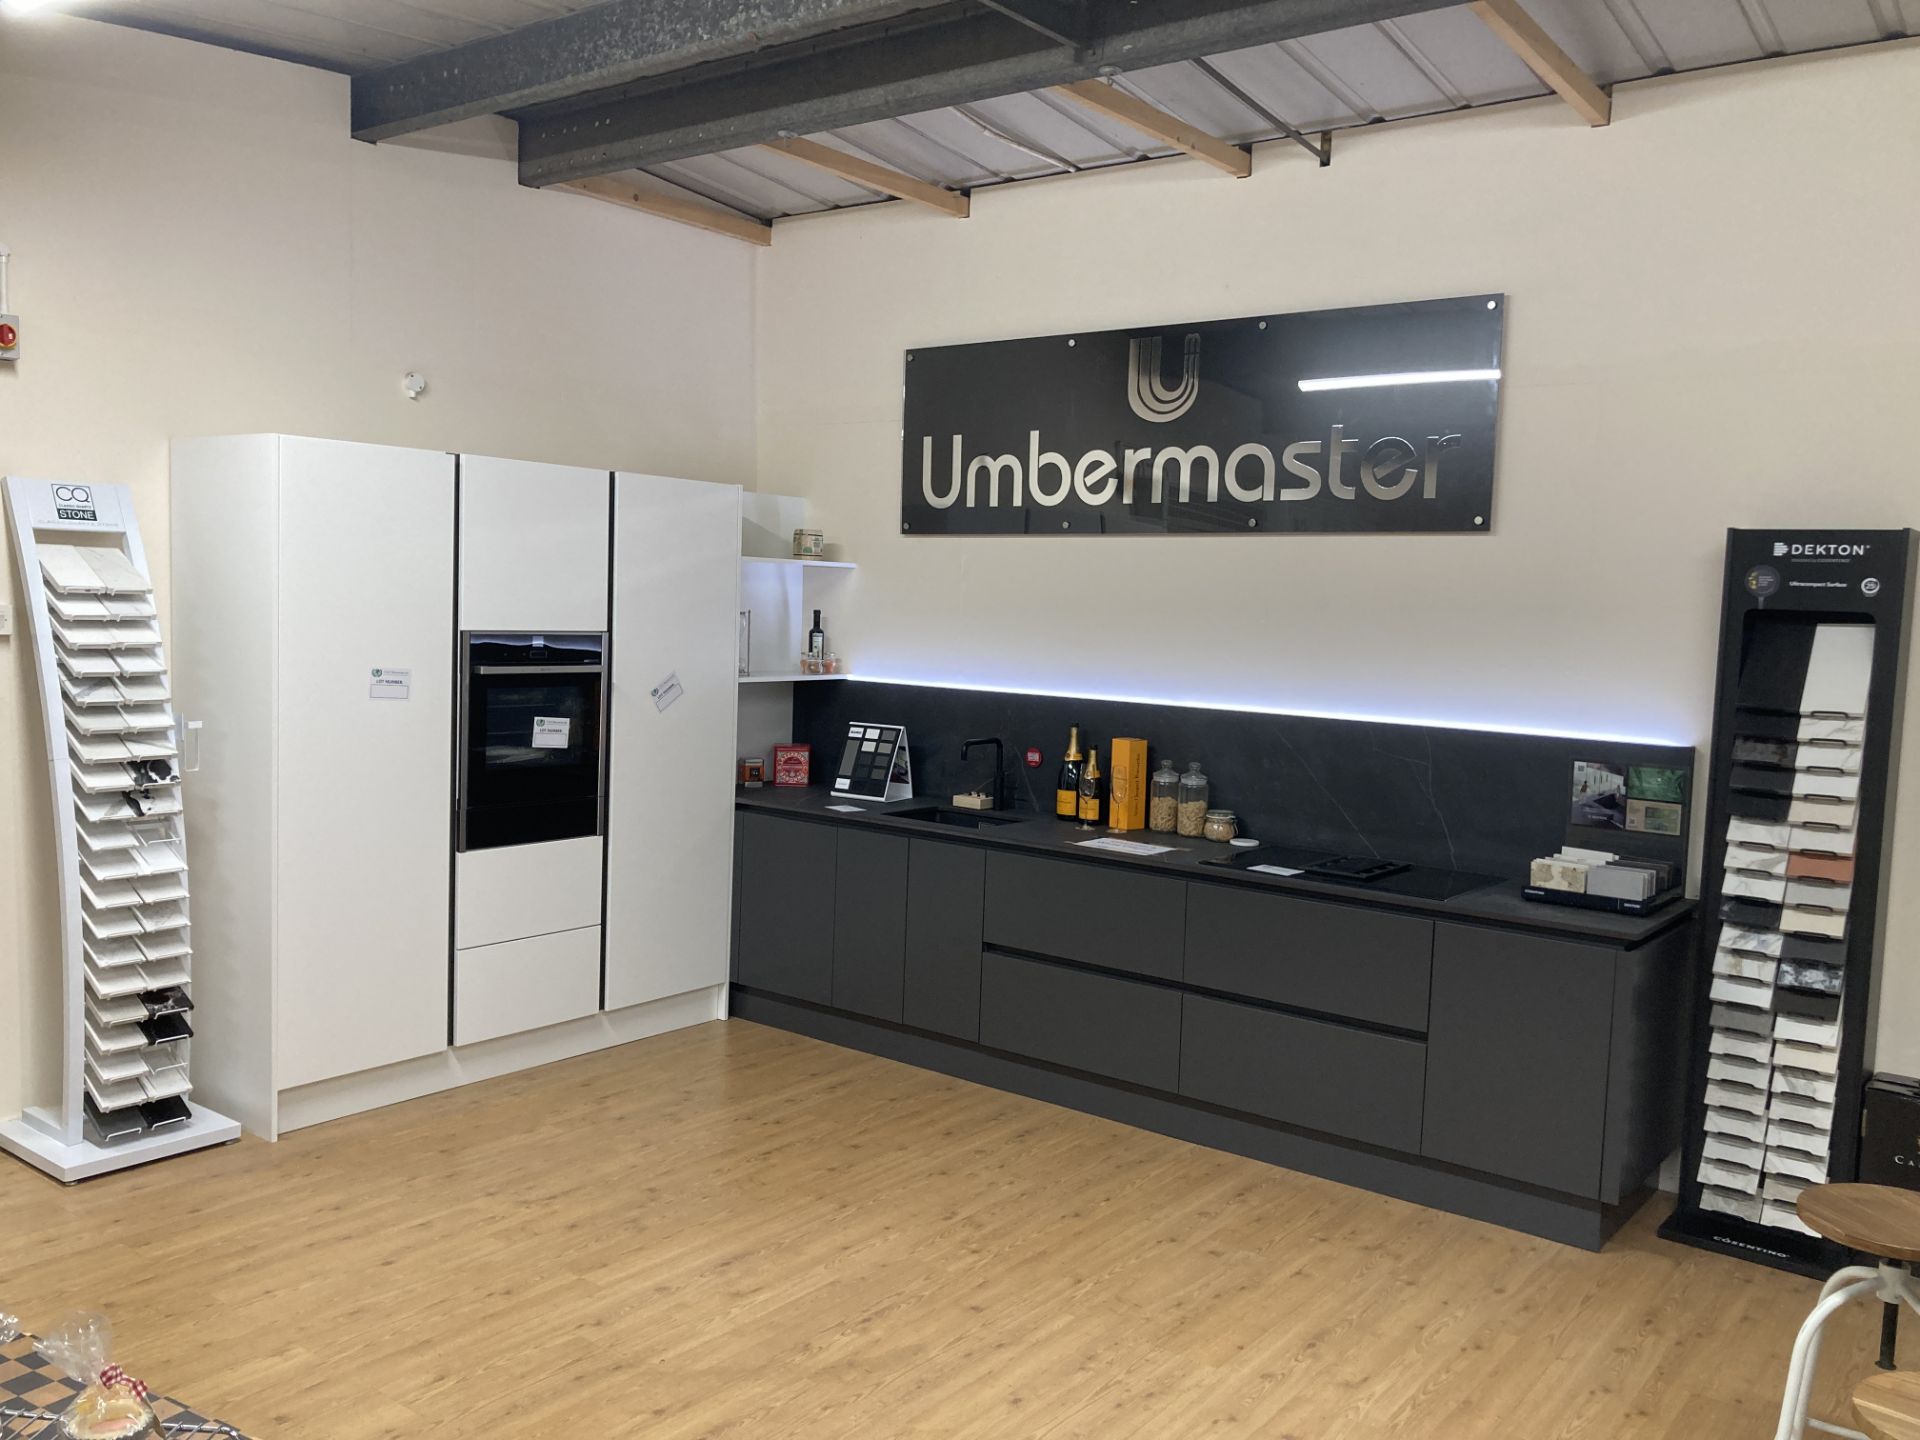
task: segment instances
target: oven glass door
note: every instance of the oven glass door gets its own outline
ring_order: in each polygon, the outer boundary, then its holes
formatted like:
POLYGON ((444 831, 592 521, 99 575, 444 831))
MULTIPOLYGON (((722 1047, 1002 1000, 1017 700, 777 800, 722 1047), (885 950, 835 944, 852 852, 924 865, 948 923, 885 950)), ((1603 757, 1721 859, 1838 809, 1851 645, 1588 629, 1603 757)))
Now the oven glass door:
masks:
POLYGON ((595 835, 601 832, 603 676, 599 670, 521 670, 516 667, 475 666, 469 673, 460 849, 471 850, 595 835))

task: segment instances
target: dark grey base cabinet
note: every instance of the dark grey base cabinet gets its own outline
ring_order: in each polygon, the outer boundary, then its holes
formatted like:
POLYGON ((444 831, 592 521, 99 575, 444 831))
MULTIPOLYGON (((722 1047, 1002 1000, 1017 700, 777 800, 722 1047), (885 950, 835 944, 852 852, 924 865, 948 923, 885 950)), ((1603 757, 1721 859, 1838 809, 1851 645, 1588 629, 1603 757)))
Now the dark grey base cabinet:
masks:
POLYGON ((833 984, 833 940, 836 897, 837 831, 832 827, 789 820, 748 811, 740 815, 740 867, 734 882, 740 891, 736 973, 737 983, 817 1004, 831 1004, 833 984))
POLYGON ((978 847, 914 838, 911 842, 907 887, 907 936, 904 983, 904 1022, 910 1026, 965 1040, 979 1040, 981 1013, 982 923, 986 852, 978 847))
POLYGON ((838 830, 834 919, 832 934, 832 1004, 837 1008, 897 1023, 902 1019, 907 928, 909 839, 895 835, 847 829, 838 830))
POLYGON ((1178 1091, 1182 1096, 1378 1146, 1410 1152, 1419 1148, 1427 1045, 1415 1039, 1378 1033, 1189 993, 1184 999, 1178 1091))
POLYGON ((1636 949, 1124 868, 860 827, 783 818, 746 809, 740 825, 736 973, 739 1013, 1410 1198, 1596 1248, 1625 1215, 1678 1139, 1691 926, 1677 925, 1636 949))

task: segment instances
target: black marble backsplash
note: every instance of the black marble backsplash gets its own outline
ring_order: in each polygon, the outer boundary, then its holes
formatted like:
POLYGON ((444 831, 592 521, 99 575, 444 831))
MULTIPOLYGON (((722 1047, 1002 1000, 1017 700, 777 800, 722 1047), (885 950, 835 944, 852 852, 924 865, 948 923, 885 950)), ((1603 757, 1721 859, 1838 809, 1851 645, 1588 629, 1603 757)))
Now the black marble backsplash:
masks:
MULTIPOLYGON (((908 729, 916 795, 944 800, 961 791, 990 789, 991 750, 980 749, 963 762, 960 742, 974 736, 999 736, 1005 744, 1006 784, 1014 809, 1052 813, 1055 778, 1071 724, 1081 724, 1083 742, 1099 746, 1104 769, 1112 736, 1146 738, 1153 769, 1166 757, 1180 771, 1197 759, 1211 781, 1211 805, 1236 811, 1241 834, 1270 842, 1522 879, 1529 861, 1568 843, 1571 771, 1574 760, 1694 769, 1693 747, 1638 744, 1126 702, 1010 694, 852 681, 794 686, 794 738, 813 745, 815 781, 824 782, 836 769, 849 721, 898 722, 908 729), (1038 769, 1029 769, 1023 757, 1031 745, 1045 757, 1038 769)), ((1648 837, 1626 831, 1573 833, 1572 842, 1673 861, 1684 874, 1687 837, 1648 837)))

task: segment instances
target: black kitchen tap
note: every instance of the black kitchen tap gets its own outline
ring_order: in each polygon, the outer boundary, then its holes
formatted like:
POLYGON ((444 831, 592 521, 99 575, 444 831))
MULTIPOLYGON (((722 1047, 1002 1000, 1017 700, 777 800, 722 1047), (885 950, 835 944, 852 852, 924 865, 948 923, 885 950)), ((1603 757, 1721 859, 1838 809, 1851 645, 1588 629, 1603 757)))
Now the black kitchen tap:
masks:
POLYGON ((966 760, 976 746, 991 745, 994 752, 993 795, 993 810, 998 811, 1005 809, 1005 795, 1003 775, 1004 765, 1004 749, 1002 740, 998 737, 978 737, 963 741, 961 759, 966 760))

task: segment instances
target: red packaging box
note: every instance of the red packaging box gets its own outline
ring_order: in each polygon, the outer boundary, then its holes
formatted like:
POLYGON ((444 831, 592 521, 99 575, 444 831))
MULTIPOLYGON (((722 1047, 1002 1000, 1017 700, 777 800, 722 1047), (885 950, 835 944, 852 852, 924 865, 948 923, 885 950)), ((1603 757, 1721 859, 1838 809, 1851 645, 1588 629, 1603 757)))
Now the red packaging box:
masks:
POLYGON ((811 748, 809 744, 783 744, 774 746, 773 784, 777 787, 803 788, 809 785, 811 748))

